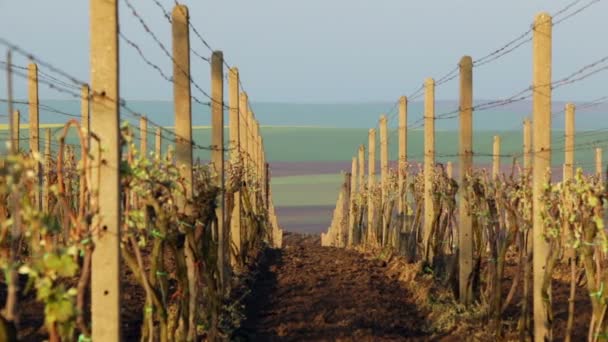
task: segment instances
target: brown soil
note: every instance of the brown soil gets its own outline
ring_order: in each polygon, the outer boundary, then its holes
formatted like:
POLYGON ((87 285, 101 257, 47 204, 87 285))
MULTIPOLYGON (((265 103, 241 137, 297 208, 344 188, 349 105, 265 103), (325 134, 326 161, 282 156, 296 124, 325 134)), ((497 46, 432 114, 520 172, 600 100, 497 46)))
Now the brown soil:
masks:
POLYGON ((381 260, 367 259, 356 251, 334 248, 320 247, 320 237, 286 233, 283 250, 269 250, 247 305, 247 318, 235 339, 247 341, 299 341, 304 340, 381 341, 426 340, 428 336, 423 332, 423 315, 417 311, 408 290, 395 280, 385 275, 387 263, 381 260))

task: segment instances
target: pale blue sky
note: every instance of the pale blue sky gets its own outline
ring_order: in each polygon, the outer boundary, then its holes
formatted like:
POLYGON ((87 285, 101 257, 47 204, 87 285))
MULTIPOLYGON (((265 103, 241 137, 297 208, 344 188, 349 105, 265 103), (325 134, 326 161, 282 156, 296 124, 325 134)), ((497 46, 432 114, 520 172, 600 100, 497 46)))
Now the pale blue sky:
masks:
MULTIPOLYGON (((462 55, 469 54, 475 58, 485 55, 526 30, 537 12, 544 10, 554 13, 572 0, 327 0, 288 1, 284 0, 192 0, 184 2, 189 6, 192 22, 214 48, 223 50, 227 61, 239 67, 245 86, 254 101, 293 102, 345 102, 390 101, 417 88, 427 76, 439 77, 454 67, 462 55)), ((83 80, 88 80, 89 50, 88 0, 0 0, 0 36, 16 43, 83 80)), ((589 9, 554 28, 554 79, 567 75, 582 66, 607 55, 608 1, 600 1, 589 9)), ((498 61, 475 70, 475 95, 476 99, 508 97, 529 85, 531 78, 531 43, 498 61)), ((121 44, 121 96, 130 99, 172 99, 171 85, 141 61, 131 48, 121 44)), ((169 73, 172 63, 145 33, 121 0, 121 28, 128 37, 138 42, 149 57, 169 73)), ((576 85, 559 89, 555 94, 557 100, 588 100, 608 94, 608 70, 576 85)), ((171 28, 152 0, 131 0, 169 49, 171 28)), ((209 67, 193 56, 193 78, 205 89, 209 89, 209 67)), ((457 82, 453 81, 437 91, 437 99, 454 99, 458 97, 457 82)), ((208 50, 191 34, 191 47, 207 56, 208 50)), ((52 91, 41 87, 41 98, 63 98, 52 91)), ((24 82, 16 82, 16 97, 25 96, 24 82)), ((170 11, 173 0, 159 0, 170 11)), ((5 77, 2 72, 0 91, 5 94, 5 77)), ((15 64, 26 64, 23 58, 15 58, 15 64)), ((193 89, 193 94, 202 99, 202 95, 193 89)), ((579 6, 591 1, 583 0, 579 6)))

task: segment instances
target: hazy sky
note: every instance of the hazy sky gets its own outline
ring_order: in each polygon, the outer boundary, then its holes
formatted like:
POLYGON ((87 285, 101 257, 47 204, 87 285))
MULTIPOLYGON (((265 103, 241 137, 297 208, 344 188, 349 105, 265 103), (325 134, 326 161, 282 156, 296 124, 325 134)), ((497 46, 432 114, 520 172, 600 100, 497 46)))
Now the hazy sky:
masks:
MULTIPOLYGON (((300 102, 331 102, 392 101, 401 95, 410 93, 421 84, 425 77, 438 77, 454 68, 462 55, 469 54, 475 58, 485 55, 527 30, 537 12, 545 10, 553 14, 572 0, 314 0, 295 1, 281 0, 185 0, 190 9, 191 21, 215 49, 223 50, 227 61, 239 67, 245 86, 253 101, 300 102)), ((84 80, 89 80, 89 32, 87 0, 0 0, 0 36, 18 44, 45 60, 84 80)), ((608 55, 608 20, 608 1, 600 1, 592 7, 554 28, 554 80, 567 75, 584 65, 608 55)), ((476 99, 508 97, 531 83, 531 43, 494 63, 475 69, 475 95, 476 99)), ((156 71, 145 65, 131 47, 121 43, 121 96, 130 99, 172 99, 171 85, 160 77, 156 71)), ((144 31, 121 0, 120 19, 122 32, 141 46, 149 58, 170 74, 171 62, 144 31)), ((576 85, 562 88, 554 94, 560 100, 588 100, 608 94, 608 70, 576 85)), ((152 0, 130 0, 169 49, 171 27, 152 0)), ((209 66, 192 55, 193 78, 204 90, 209 88, 209 66)), ((454 99, 458 98, 457 81, 437 89, 437 99, 454 99)), ((204 55, 211 54, 192 33, 191 47, 204 55)), ((51 90, 41 87, 41 98, 63 98, 51 90)), ((16 82, 16 97, 25 96, 24 82, 16 82)), ((171 9, 174 0, 159 0, 166 9, 171 9)), ((5 95, 5 77, 3 72, 0 90, 5 95)), ((15 57, 15 64, 27 64, 25 59, 15 57)), ((193 94, 203 100, 204 96, 193 89, 193 94)), ((582 0, 580 6, 592 0, 582 0)))

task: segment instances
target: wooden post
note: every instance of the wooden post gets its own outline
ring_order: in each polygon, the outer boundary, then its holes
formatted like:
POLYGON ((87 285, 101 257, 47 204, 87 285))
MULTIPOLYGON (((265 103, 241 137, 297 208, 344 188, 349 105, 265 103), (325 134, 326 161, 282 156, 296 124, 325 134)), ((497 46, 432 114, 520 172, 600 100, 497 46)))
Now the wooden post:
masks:
POLYGON ((405 204, 406 202, 404 197, 406 193, 407 159, 407 97, 402 96, 399 101, 399 146, 398 177, 398 191, 399 195, 398 202, 398 214, 402 221, 402 225, 401 229, 405 229, 405 204))
POLYGON ((354 241, 354 236, 355 216, 354 212, 355 208, 355 200, 357 189, 358 176, 357 163, 358 162, 357 157, 353 157, 351 167, 351 178, 350 191, 348 195, 349 203, 348 201, 349 208, 348 223, 347 230, 348 228, 347 246, 352 246, 354 241))
POLYGON ((95 90, 91 107, 91 128, 99 137, 104 148, 99 167, 92 168, 92 179, 99 179, 99 182, 92 182, 92 200, 99 200, 99 227, 93 237, 95 248, 92 258, 91 299, 92 341, 121 341, 121 324, 120 309, 121 289, 120 285, 121 273, 120 246, 121 208, 119 171, 120 167, 121 149, 119 139, 119 102, 118 5, 117 0, 90 0, 90 46, 91 88, 95 90))
POLYGON ((352 173, 345 173, 344 203, 343 208, 338 209, 344 212, 343 221, 339 223, 339 230, 338 247, 346 247, 347 232, 348 228, 348 224, 350 220, 350 198, 352 186, 352 173))
POLYGON ((365 147, 364 145, 360 145, 358 151, 359 173, 359 192, 363 192, 365 188, 365 147))
POLYGON ((453 166, 451 161, 448 161, 446 165, 446 174, 449 179, 452 179, 453 177, 453 166))
POLYGON ((525 172, 528 172, 532 170, 532 128, 531 130, 532 123, 530 119, 525 119, 523 125, 523 146, 524 162, 523 164, 525 172))
POLYGON ((575 105, 571 103, 567 103, 565 109, 565 147, 564 145, 565 155, 564 176, 564 180, 572 179, 574 175, 574 154, 575 132, 575 105))
POLYGON ((424 123, 424 241, 423 239, 425 255, 424 259, 428 264, 432 263, 433 255, 429 247, 434 217, 434 211, 432 187, 435 163, 435 129, 434 125, 435 107, 435 82, 431 77, 425 81, 424 123))
POLYGON ((370 129, 368 135, 368 208, 367 243, 375 246, 378 243, 375 224, 375 210, 373 194, 375 190, 376 164, 375 154, 376 154, 376 129, 370 129))
MULTIPOLYGON (((257 182, 257 171, 255 155, 254 150, 255 152, 255 131, 254 118, 253 113, 250 107, 248 105, 247 114, 247 120, 249 129, 248 130, 248 142, 247 146, 248 150, 247 151, 249 156, 251 177, 250 182, 257 182)), ((253 193, 251 195, 255 197, 253 193)))
POLYGON ((176 137, 175 150, 175 161, 181 176, 185 182, 185 198, 180 197, 176 200, 181 210, 186 210, 185 205, 193 195, 193 189, 192 185, 193 179, 192 163, 193 159, 192 153, 192 126, 190 60, 189 23, 188 7, 182 5, 176 5, 173 10, 172 14, 173 70, 175 125, 175 133, 176 137))
MULTIPOLYGON (((473 165, 473 126, 472 122, 473 104, 473 80, 472 69, 473 65, 471 56, 463 56, 459 64, 460 74, 460 96, 459 103, 460 107, 459 120, 460 129, 459 138, 459 183, 462 187, 466 182, 467 176, 471 174, 473 165)), ((473 281, 472 277, 473 263, 473 243, 472 220, 468 207, 468 203, 469 199, 464 191, 459 191, 459 228, 458 232, 459 258, 459 297, 462 304, 469 305, 473 302, 473 281)))
POLYGON ((38 69, 36 64, 30 63, 28 66, 28 89, 29 129, 30 135, 29 148, 31 153, 39 153, 40 149, 39 140, 39 106, 38 83, 38 69))
POLYGON ((497 179, 500 175, 500 136, 494 136, 493 143, 493 158, 492 175, 493 179, 497 179))
POLYGON ((50 128, 46 128, 45 131, 44 142, 45 140, 44 163, 43 177, 42 198, 42 208, 43 212, 49 212, 50 204, 49 192, 50 182, 51 155, 51 141, 52 133, 50 128))
POLYGON ((552 336, 549 328, 550 324, 546 306, 546 296, 551 296, 550 285, 547 294, 543 294, 542 290, 546 267, 546 263, 549 252, 548 244, 544 238, 545 227, 541 213, 544 205, 541 196, 545 185, 547 181, 546 174, 551 165, 551 105, 552 93, 551 82, 552 60, 552 17, 546 13, 542 13, 536 16, 534 24, 533 41, 533 141, 534 154, 533 161, 533 244, 533 307, 534 335, 535 341, 541 341, 552 340, 552 336))
POLYGON ((603 174, 602 167, 602 148, 597 147, 595 151, 596 173, 600 180, 600 181, 604 180, 602 178, 602 172, 603 174))
POLYGON ((11 146, 14 152, 14 153, 18 153, 20 149, 20 114, 19 110, 15 110, 12 112, 11 119, 11 123, 10 121, 11 127, 10 126, 11 133, 11 146))
POLYGON ((246 171, 249 164, 248 149, 248 143, 249 131, 250 129, 247 116, 248 114, 248 98, 246 92, 241 92, 239 98, 239 111, 240 115, 239 122, 239 145, 240 143, 239 151, 243 167, 246 171))
POLYGON ((155 156, 157 161, 161 159, 162 157, 162 138, 161 129, 162 128, 158 127, 155 132, 155 156))
MULTIPOLYGON (((230 147, 232 150, 232 163, 237 165, 240 161, 241 139, 241 124, 239 116, 240 107, 239 90, 239 73, 238 68, 234 67, 230 69, 228 77, 230 118, 229 119, 230 147)), ((235 253, 230 253, 231 265, 236 266, 238 262, 241 251, 241 195, 239 190, 234 193, 234 206, 231 215, 230 240, 230 244, 235 249, 235 253)))
MULTIPOLYGON (((31 154, 34 155, 40 156, 39 129, 39 103, 38 80, 38 68, 36 64, 30 63, 28 66, 28 97, 29 135, 29 149, 31 154)), ((37 177, 37 185, 40 186, 42 177, 40 163, 36 163, 35 168, 35 173, 37 177)), ((41 197, 41 193, 38 189, 35 193, 35 201, 37 208, 42 209, 41 197)), ((37 246, 40 244, 36 243, 33 245, 37 246)), ((39 238, 38 234, 35 238, 39 238)))
POLYGON ((12 94, 13 96, 12 63, 12 50, 9 49, 7 52, 6 61, 7 88, 7 104, 8 110, 7 114, 9 117, 9 138, 11 145, 8 153, 12 154, 16 154, 18 151, 18 146, 16 146, 15 141, 19 139, 15 134, 14 126, 20 127, 14 124, 13 119, 14 121, 13 99, 12 94))
POLYGON ((148 152, 147 141, 148 143, 148 122, 147 117, 143 116, 140 119, 140 156, 143 158, 147 158, 148 152))
POLYGON ((215 184, 221 189, 218 193, 216 200, 217 207, 216 214, 218 222, 218 262, 219 278, 223 290, 227 283, 227 274, 228 232, 225 226, 224 199, 224 128, 223 109, 224 105, 223 80, 223 53, 220 51, 214 51, 211 60, 211 84, 212 102, 211 106, 212 112, 212 142, 213 148, 212 153, 212 162, 216 171, 215 184))
POLYGON ((388 159, 388 127, 387 117, 384 115, 382 115, 379 122, 380 130, 380 145, 381 151, 380 155, 381 163, 381 191, 382 201, 380 207, 382 211, 381 214, 382 230, 381 242, 382 246, 386 245, 388 238, 388 225, 385 221, 385 214, 383 210, 385 207, 388 200, 388 195, 387 191, 389 174, 388 159))
MULTIPOLYGON (((175 197, 179 211, 187 215, 192 212, 193 184, 193 159, 192 126, 190 49, 189 32, 189 11, 187 6, 177 5, 173 8, 172 15, 173 83, 175 123, 175 163, 184 182, 184 194, 175 197)), ((187 295, 191 298, 197 298, 198 290, 195 254, 191 246, 195 245, 193 231, 186 234, 184 251, 188 280, 189 278, 187 295)), ((188 309, 188 322, 184 322, 188 341, 196 338, 197 311, 196 301, 191 300, 188 309)))

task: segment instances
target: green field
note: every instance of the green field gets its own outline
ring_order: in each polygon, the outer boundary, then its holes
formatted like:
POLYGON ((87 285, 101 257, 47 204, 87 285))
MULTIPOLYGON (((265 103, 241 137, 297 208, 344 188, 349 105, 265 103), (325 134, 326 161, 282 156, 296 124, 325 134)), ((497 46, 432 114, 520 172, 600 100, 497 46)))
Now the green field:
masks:
MULTIPOLYGON (((362 144, 367 145, 367 129, 299 127, 262 127, 263 138, 267 153, 268 162, 278 161, 295 162, 320 161, 349 161, 356 154, 358 146, 362 144)), ((501 155, 520 155, 522 150, 522 135, 520 131, 479 131, 474 134, 474 150, 476 154, 475 162, 481 164, 491 163, 493 135, 500 135, 502 139, 501 155)), ((457 161, 458 145, 458 133, 454 131, 438 131, 436 137, 436 147, 437 161, 457 161)), ((582 148, 575 151, 576 162, 588 166, 594 162, 594 141, 606 139, 605 133, 577 132, 576 144, 588 144, 582 148)), ((408 158, 413 161, 422 161, 423 151, 423 132, 419 130, 409 131, 408 140, 408 158)), ((554 131, 553 148, 556 152, 552 155, 554 165, 561 165, 563 161, 563 132, 554 131)), ((198 146, 208 146, 210 142, 210 127, 198 127, 193 130, 193 136, 198 146)), ((392 160, 397 159, 397 134, 393 129, 389 137, 389 153, 392 160)), ((203 148, 196 148, 194 152, 195 158, 209 160, 209 151, 203 148)), ((21 148, 26 150, 28 133, 27 129, 22 129, 20 133, 21 139, 21 148)), ((163 152, 175 137, 169 132, 163 132, 165 138, 163 146, 163 152)), ((7 139, 8 133, 5 128, 0 127, 0 141, 7 139)), ((73 144, 77 142, 75 134, 69 134, 67 142, 73 144)), ((148 146, 154 146, 154 138, 152 133, 148 135, 148 146)), ((54 126, 52 130, 56 139, 60 129, 54 126)), ((511 163, 512 157, 504 157, 502 163, 511 163)), ((0 144, 0 152, 5 152, 5 144, 0 144)), ((226 142, 228 145, 228 132, 225 131, 226 142)))
MULTIPOLYGON (((358 145, 367 144, 367 129, 304 127, 262 127, 268 162, 322 162, 349 161, 355 155, 358 145)), ((334 205, 343 177, 337 174, 329 175, 314 175, 277 177, 272 180, 273 195, 277 206, 303 207, 310 206, 334 205)), ((481 131, 474 134, 475 163, 488 165, 491 161, 493 135, 500 135, 502 139, 501 155, 520 155, 522 147, 522 133, 517 131, 494 132, 490 131, 481 131)), ((454 131, 438 131, 436 139, 436 152, 438 161, 457 161, 458 141, 458 133, 454 131)), ((592 168, 595 153, 592 142, 604 138, 603 135, 579 132, 575 143, 590 143, 584 148, 575 151, 576 162, 588 169, 592 168)), ((408 158, 413 161, 422 161, 423 141, 423 132, 419 130, 409 131, 408 142, 408 158)), ((563 164, 563 132, 554 132, 554 142, 553 165, 563 164)), ((196 127, 193 131, 194 138, 198 145, 205 146, 210 143, 210 127, 196 127)), ((389 136, 390 158, 395 161, 397 155, 396 133, 392 130, 389 136)), ((209 159, 209 151, 195 148, 194 155, 204 161, 209 159)), ((26 150, 28 133, 27 129, 21 129, 21 149, 26 150)), ((8 133, 5 127, 0 127, 0 140, 6 140, 8 133)), ((73 144, 78 143, 75 134, 71 132, 66 142, 73 144)), ((151 133, 148 138, 148 146, 154 146, 154 138, 151 133)), ((54 140, 61 129, 53 125, 54 140)), ((507 164, 512 162, 512 158, 506 157, 500 162, 507 164)), ((166 138, 163 147, 165 152, 170 142, 166 138)), ((0 151, 4 152, 6 147, 3 142, 0 146, 0 151)), ((167 138, 172 138, 170 132, 163 132, 167 138)), ((53 143, 53 149, 57 149, 57 144, 53 143)))

